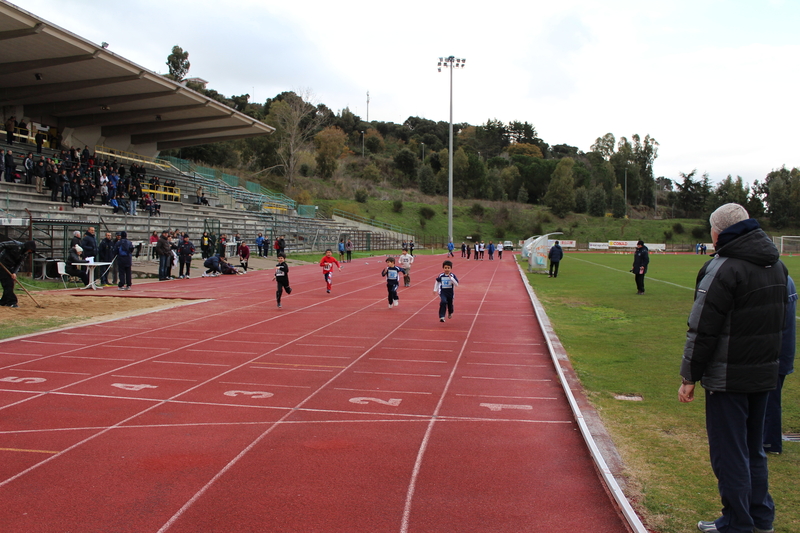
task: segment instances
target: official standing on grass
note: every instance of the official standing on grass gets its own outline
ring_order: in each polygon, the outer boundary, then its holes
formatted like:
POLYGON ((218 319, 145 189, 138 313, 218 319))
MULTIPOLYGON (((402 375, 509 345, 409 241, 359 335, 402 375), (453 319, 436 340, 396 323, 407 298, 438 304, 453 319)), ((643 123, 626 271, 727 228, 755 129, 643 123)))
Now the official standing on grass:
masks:
POLYGON ((559 267, 560 262, 563 257, 563 251, 560 246, 559 241, 555 241, 554 245, 550 249, 548 253, 548 258, 550 262, 549 271, 549 277, 553 278, 557 278, 559 267))
POLYGON ((793 366, 795 357, 796 339, 796 312, 798 296, 795 284, 791 277, 788 277, 787 286, 788 299, 785 310, 784 327, 782 334, 781 352, 779 359, 777 388, 769 392, 766 412, 763 443, 765 451, 772 454, 782 454, 782 400, 781 395, 784 382, 787 375, 793 373, 793 366))
POLYGON ((688 321, 688 330, 680 372, 682 380, 678 399, 684 403, 693 401, 696 381, 700 381, 705 391, 706 424, 712 470, 717 478, 722 505, 721 516, 713 521, 701 521, 696 525, 700 531, 729 533, 772 533, 775 514, 774 502, 768 491, 768 465, 763 446, 764 419, 769 392, 776 387, 787 294, 787 271, 774 244, 755 220, 750 218, 742 206, 731 202, 718 208, 710 217, 711 233, 717 252, 716 257, 704 264, 697 277, 694 302, 688 321))
POLYGON ((649 251, 642 240, 638 240, 636 248, 634 252, 634 258, 633 267, 631 270, 635 275, 635 280, 637 288, 637 294, 642 296, 645 292, 644 281, 649 262, 649 251))

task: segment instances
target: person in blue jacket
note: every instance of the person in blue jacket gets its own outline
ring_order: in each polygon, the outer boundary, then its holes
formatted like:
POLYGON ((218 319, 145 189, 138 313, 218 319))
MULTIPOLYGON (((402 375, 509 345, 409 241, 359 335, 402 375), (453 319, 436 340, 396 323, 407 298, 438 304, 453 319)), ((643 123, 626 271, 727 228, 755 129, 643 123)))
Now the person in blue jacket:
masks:
POLYGON ((786 306, 778 370, 778 379, 776 389, 769 391, 765 419, 763 438, 764 449, 767 453, 776 454, 782 454, 782 418, 781 393, 784 382, 787 375, 793 373, 793 365, 795 357, 796 333, 796 312, 798 296, 795 284, 791 277, 787 277, 787 286, 788 300, 786 306))

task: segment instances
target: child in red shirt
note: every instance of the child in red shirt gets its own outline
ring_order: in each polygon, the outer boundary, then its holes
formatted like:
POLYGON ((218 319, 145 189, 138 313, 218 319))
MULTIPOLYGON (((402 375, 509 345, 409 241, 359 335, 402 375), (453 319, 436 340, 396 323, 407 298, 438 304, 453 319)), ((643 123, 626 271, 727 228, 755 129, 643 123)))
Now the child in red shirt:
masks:
POLYGON ((340 272, 342 268, 338 261, 332 255, 332 249, 327 249, 325 254, 320 261, 319 265, 323 268, 323 273, 327 288, 327 293, 331 293, 332 283, 332 273, 334 263, 339 269, 340 272))

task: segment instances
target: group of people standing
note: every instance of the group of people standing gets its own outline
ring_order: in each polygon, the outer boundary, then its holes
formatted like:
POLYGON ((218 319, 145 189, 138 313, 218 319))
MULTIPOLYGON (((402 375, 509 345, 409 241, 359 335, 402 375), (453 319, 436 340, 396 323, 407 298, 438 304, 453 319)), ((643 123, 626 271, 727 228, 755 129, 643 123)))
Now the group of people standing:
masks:
MULTIPOLYGON (((474 260, 483 260, 487 251, 488 253, 488 259, 493 262, 495 251, 498 255, 498 259, 502 259, 504 248, 502 243, 495 244, 491 240, 487 246, 483 241, 474 243, 474 248, 468 243, 462 242, 461 247, 461 257, 469 260, 474 255, 474 260)), ((451 250, 448 246, 449 252, 451 250)))

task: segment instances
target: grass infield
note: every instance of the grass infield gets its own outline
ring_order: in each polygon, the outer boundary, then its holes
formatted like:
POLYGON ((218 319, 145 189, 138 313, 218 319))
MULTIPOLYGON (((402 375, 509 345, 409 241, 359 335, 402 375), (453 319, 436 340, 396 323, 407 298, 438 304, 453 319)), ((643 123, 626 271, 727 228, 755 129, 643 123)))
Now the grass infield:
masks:
MULTIPOLYGON (((645 283, 647 294, 638 297, 631 269, 633 257, 628 254, 567 253, 561 263, 558 278, 553 279, 541 274, 527 274, 573 364, 590 399, 600 413, 626 463, 628 478, 627 494, 644 516, 648 527, 661 533, 695 532, 697 520, 715 520, 721 509, 715 478, 710 467, 704 421, 704 397, 699 385, 695 402, 680 405, 677 395, 680 382, 679 369, 697 272, 709 256, 652 254, 645 283), (619 395, 641 395, 642 401, 618 400, 619 395)), ((800 532, 800 443, 785 442, 783 455, 769 457, 771 491, 777 510, 775 529, 781 532, 800 532)), ((787 377, 783 391, 783 433, 800 433, 800 380, 798 373, 787 377)), ((784 262, 796 280, 800 280, 800 257, 783 257, 784 262)))

